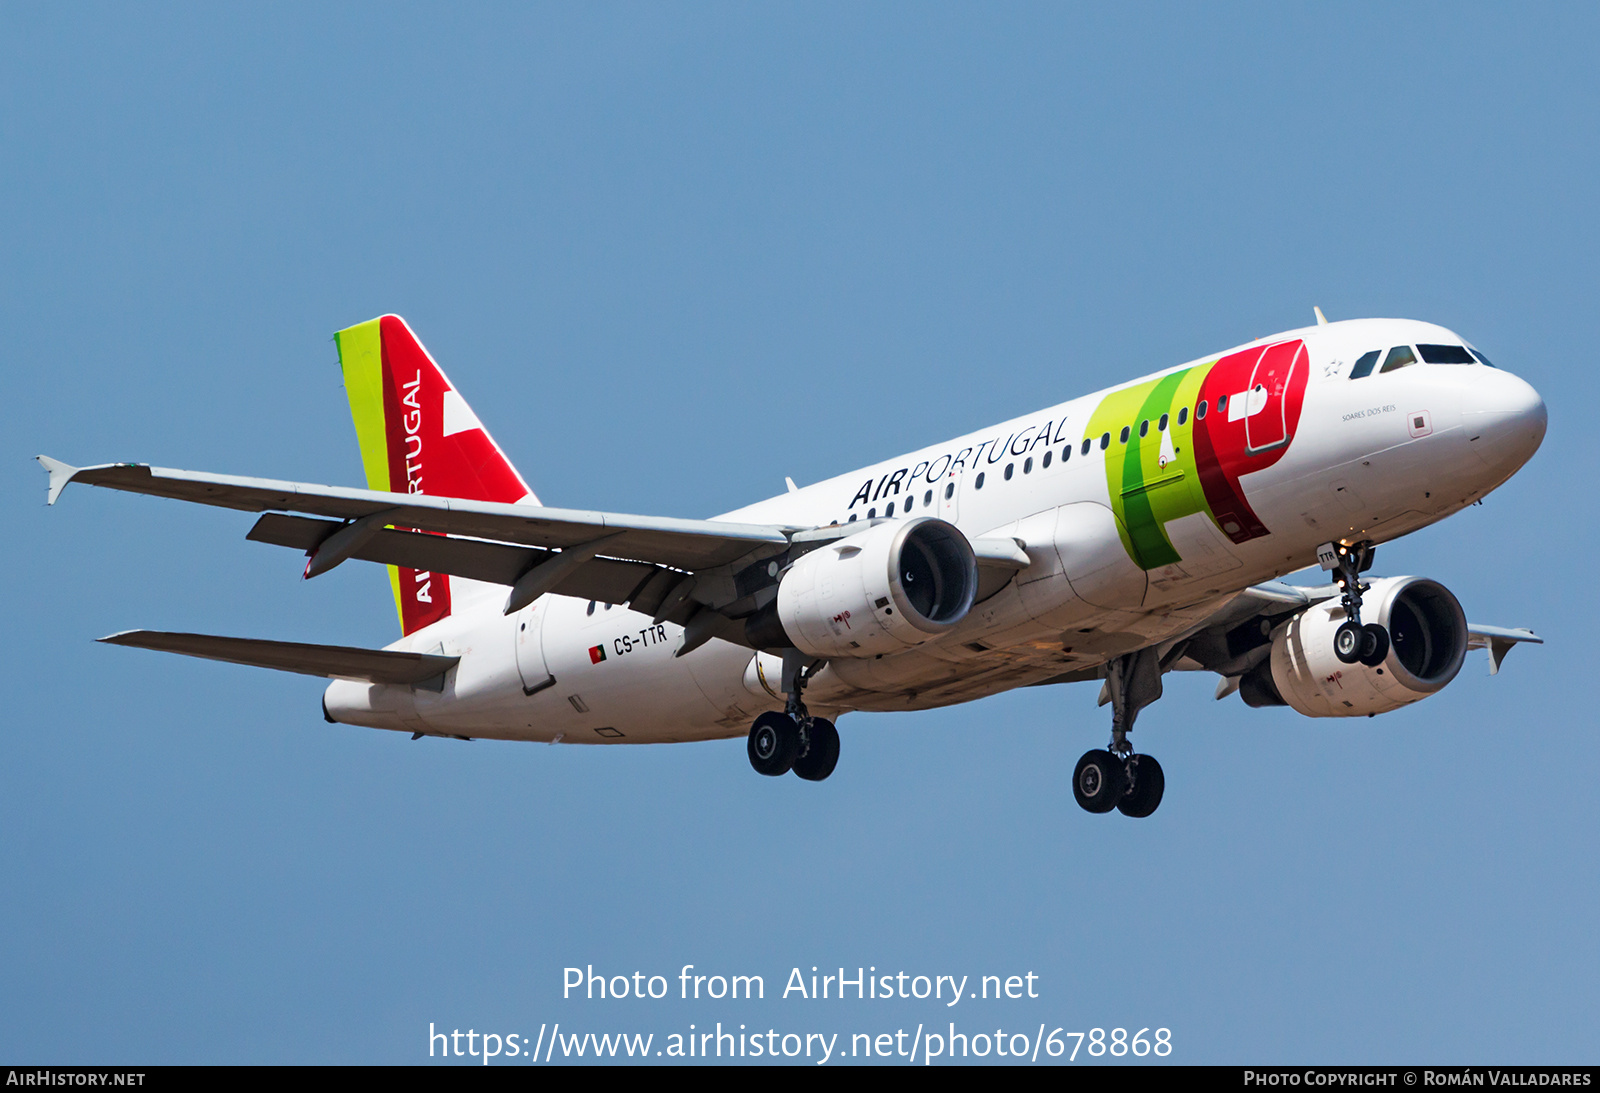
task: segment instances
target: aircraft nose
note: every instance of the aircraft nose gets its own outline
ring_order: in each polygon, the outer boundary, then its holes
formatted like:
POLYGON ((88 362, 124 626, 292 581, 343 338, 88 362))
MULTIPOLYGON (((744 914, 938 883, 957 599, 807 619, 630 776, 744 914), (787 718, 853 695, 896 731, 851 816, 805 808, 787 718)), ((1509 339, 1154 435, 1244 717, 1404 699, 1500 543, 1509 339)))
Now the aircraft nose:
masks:
POLYGON ((1547 429, 1547 409, 1538 392, 1524 380, 1505 371, 1482 369, 1482 375, 1476 376, 1471 398, 1463 409, 1463 425, 1472 448, 1488 466, 1507 476, 1525 464, 1540 447, 1547 429))

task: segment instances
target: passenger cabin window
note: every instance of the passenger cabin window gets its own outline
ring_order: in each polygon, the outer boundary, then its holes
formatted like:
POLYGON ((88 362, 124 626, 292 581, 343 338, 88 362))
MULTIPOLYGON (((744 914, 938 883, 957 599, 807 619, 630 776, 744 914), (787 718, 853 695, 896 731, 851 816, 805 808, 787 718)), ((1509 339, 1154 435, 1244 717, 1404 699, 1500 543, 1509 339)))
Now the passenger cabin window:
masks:
POLYGON ((886 517, 893 517, 895 513, 895 502, 890 502, 887 506, 885 514, 886 517))
POLYGON ((980 472, 976 477, 974 485, 975 489, 982 490, 986 476, 984 472, 980 472))
POLYGON ((931 505, 933 498, 933 490, 926 490, 924 496, 923 503, 925 507, 931 505))
POLYGON ((1416 363, 1417 359, 1410 346, 1398 346, 1391 349, 1379 370, 1380 374, 1386 373, 1403 368, 1416 363))
POLYGON ((1382 350, 1373 350, 1362 355, 1356 362, 1350 371, 1349 378, 1353 380, 1366 377, 1371 373, 1381 355, 1382 350))
POLYGON ((1225 394, 1223 395, 1219 395, 1216 401, 1217 410, 1220 413, 1224 411, 1229 397, 1225 394))
POLYGON ((1180 427, 1187 423, 1188 409, 1186 406, 1180 408, 1177 419, 1177 423, 1180 427))
POLYGON ((1110 439, 1110 433, 1105 431, 1100 439, 1099 445, 1101 450, 1105 450, 1109 447, 1110 439))
POLYGON ((1208 404, 1204 399, 1197 405, 1196 414, 1196 420, 1202 420, 1206 417, 1208 404))
POLYGON ((1146 419, 1141 421, 1139 428, 1139 436, 1144 439, 1148 434, 1150 421, 1146 419))
POLYGON ((1030 474, 1033 467, 1033 459, 1030 457, 1025 460, 1023 467, 1023 474, 1030 474))
POLYGON ((1119 439, 1121 444, 1127 444, 1130 434, 1130 427, 1125 426, 1121 429, 1119 439))
MULTIPOLYGON (((1053 455, 1052 451, 1047 450, 1047 452, 1043 455, 1041 463, 1041 469, 1048 468, 1051 464, 1053 455)), ((1070 451, 1070 448, 1065 450, 1070 451)))
POLYGON ((915 500, 914 493, 906 497, 904 501, 904 510, 909 513, 913 509, 915 500))
POLYGON ((1417 349, 1423 362, 1431 364, 1471 364, 1476 363, 1463 345, 1418 344, 1417 349))
POLYGON ((1086 456, 1091 449, 1092 440, 1087 438, 1082 442, 1082 454, 1086 456))
POLYGON ((1008 481, 1013 477, 1014 469, 1014 464, 1008 463, 1004 470, 1004 478, 1008 481))
POLYGON ((1157 425, 1158 432, 1163 432, 1167 430, 1169 419, 1168 414, 1162 414, 1157 425))
POLYGON ((1069 459, 1073 448, 1069 445, 1063 448, 1061 460, 1064 463, 1069 459))

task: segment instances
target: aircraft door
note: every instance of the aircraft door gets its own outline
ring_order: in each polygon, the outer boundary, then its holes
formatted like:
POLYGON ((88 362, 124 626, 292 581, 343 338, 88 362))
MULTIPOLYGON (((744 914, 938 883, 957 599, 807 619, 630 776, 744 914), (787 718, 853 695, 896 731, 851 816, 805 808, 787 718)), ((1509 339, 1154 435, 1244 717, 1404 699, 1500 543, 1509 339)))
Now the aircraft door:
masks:
POLYGON ((542 631, 549 613, 549 597, 542 597, 521 612, 515 633, 516 662, 525 695, 533 695, 554 685, 555 679, 548 669, 543 649, 542 631))
POLYGON ((959 518, 959 506, 963 482, 964 466, 955 466, 949 470, 939 488, 938 499, 940 517, 951 524, 957 523, 959 518))
POLYGON ((1288 395, 1297 370, 1301 371, 1300 382, 1305 383, 1304 371, 1309 367, 1304 342, 1295 341, 1272 346, 1263 352, 1252 370, 1248 389, 1245 395, 1245 431, 1247 452, 1253 455, 1281 447, 1289 443, 1288 408, 1288 395))

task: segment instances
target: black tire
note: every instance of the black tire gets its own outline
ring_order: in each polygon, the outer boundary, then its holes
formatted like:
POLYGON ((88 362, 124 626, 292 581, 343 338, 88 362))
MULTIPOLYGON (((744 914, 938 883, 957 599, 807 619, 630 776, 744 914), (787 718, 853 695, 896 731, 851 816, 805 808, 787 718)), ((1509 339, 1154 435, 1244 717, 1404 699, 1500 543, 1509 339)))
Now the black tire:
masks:
POLYGON ((1133 783, 1116 806, 1124 815, 1137 818, 1148 817, 1158 808, 1164 793, 1164 774, 1160 765, 1153 757, 1145 755, 1134 755, 1128 764, 1133 783))
POLYGON ((1390 647, 1390 638, 1385 628, 1379 623, 1369 623, 1362 628, 1364 637, 1363 649, 1360 661, 1365 667, 1379 667, 1387 657, 1390 647))
POLYGON ((1086 811, 1099 814, 1109 812, 1117 806, 1126 787, 1126 772, 1124 762, 1108 751, 1097 749, 1085 753, 1077 763, 1073 776, 1073 792, 1078 804, 1086 811))
POLYGON ((840 751, 840 740, 835 726, 831 721, 821 718, 813 718, 809 730, 809 746, 805 754, 794 760, 793 771, 798 777, 810 781, 821 781, 829 777, 836 767, 840 751))
POLYGON ((1368 640, 1362 628, 1357 626, 1352 622, 1348 621, 1339 626, 1334 635, 1334 649, 1337 659, 1346 664, 1354 664, 1358 662, 1368 640))
POLYGON ((799 729, 793 719, 780 712, 766 712, 757 717, 747 740, 747 753, 752 767, 760 774, 776 777, 788 772, 794 765, 800 746, 799 729))

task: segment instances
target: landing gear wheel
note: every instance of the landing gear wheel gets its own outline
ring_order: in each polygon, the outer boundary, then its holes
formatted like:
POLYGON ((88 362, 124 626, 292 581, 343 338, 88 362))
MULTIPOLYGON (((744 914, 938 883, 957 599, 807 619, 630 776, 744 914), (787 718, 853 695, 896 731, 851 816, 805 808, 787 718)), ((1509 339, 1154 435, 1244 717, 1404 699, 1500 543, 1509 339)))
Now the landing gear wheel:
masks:
POLYGON ((769 776, 779 776, 787 772, 794 766, 800 747, 799 728, 793 719, 782 713, 767 712, 760 715, 753 724, 747 743, 747 753, 752 766, 758 773, 769 776))
POLYGON ((822 781, 832 773, 839 759, 840 743, 838 732, 832 722, 822 718, 813 718, 808 729, 809 745, 805 753, 793 762, 793 771, 798 777, 810 781, 822 781))
POLYGON ((1353 622, 1347 621, 1337 628, 1334 638, 1334 651, 1338 660, 1346 664, 1358 663, 1369 639, 1362 627, 1353 622))
POLYGON ((1085 753, 1077 763, 1073 776, 1074 795, 1080 807, 1091 813, 1106 813, 1115 808, 1122 797, 1127 784, 1125 762, 1108 751, 1097 749, 1085 753))
POLYGON ((1123 815, 1137 818, 1148 817, 1158 808, 1164 793, 1164 774, 1158 762, 1151 756, 1135 754, 1131 757, 1127 768, 1131 777, 1132 783, 1116 806, 1123 815))
POLYGON ((1369 623, 1362 627, 1363 639, 1360 663, 1368 667, 1376 667, 1382 664, 1386 658, 1390 648, 1390 638, 1385 628, 1380 623, 1369 623))

